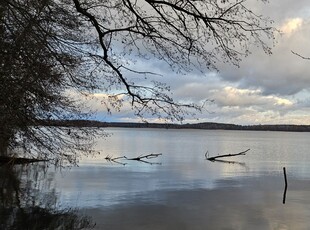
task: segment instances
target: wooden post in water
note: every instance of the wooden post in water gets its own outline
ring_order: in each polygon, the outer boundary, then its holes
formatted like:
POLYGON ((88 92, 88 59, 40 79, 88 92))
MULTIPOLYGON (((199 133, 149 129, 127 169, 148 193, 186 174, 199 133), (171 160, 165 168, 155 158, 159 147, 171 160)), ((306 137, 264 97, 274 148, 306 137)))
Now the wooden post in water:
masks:
POLYGON ((286 198, 287 186, 287 182, 286 169, 287 168, 283 167, 284 178, 285 182, 285 187, 283 197, 283 204, 285 204, 286 198))

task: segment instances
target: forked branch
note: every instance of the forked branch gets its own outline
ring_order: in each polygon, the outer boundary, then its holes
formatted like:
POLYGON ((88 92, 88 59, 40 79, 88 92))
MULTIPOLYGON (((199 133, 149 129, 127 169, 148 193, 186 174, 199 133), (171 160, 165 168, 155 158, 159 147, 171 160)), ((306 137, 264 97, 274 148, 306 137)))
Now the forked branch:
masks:
POLYGON ((162 153, 158 153, 160 154, 155 154, 141 155, 138 157, 132 158, 130 158, 124 157, 128 160, 132 160, 141 161, 143 159, 148 159, 157 158, 157 157, 162 155, 162 153))
POLYGON ((126 160, 137 161, 150 164, 162 164, 160 163, 156 163, 148 161, 147 160, 155 158, 162 155, 162 153, 158 153, 160 154, 153 154, 141 155, 137 157, 131 158, 129 158, 125 156, 117 157, 113 157, 109 155, 105 158, 107 161, 113 163, 113 162, 119 164, 126 165, 127 163, 120 162, 119 160, 124 159, 126 160))

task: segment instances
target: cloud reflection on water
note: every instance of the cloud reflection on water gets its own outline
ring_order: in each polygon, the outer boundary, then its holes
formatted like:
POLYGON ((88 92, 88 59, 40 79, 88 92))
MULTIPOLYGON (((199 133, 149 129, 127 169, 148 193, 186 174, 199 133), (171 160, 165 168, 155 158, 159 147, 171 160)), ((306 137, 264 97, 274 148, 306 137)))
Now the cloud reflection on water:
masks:
POLYGON ((159 230, 164 229, 177 230, 184 229, 196 230, 209 229, 255 229, 259 230, 264 229, 309 229, 310 202, 307 198, 310 190, 310 186, 307 181, 297 180, 291 181, 289 186, 286 205, 282 205, 283 184, 282 177, 265 176, 254 178, 246 178, 227 181, 217 181, 218 187, 213 189, 188 189, 178 190, 156 191, 131 197, 131 202, 126 202, 107 208, 86 209, 85 211, 95 219, 97 224, 98 229, 146 229, 150 230, 155 229, 159 230), (144 197, 156 197, 160 197, 160 201, 156 202, 149 202, 144 197), (299 202, 301 198, 303 202, 299 202))

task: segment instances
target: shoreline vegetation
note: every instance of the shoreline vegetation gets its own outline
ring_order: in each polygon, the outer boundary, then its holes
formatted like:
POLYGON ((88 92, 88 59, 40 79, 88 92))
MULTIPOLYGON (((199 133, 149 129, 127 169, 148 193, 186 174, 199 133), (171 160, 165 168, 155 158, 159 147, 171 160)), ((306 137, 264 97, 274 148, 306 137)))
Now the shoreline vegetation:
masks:
POLYGON ((299 132, 310 132, 310 125, 287 125, 283 124, 275 125, 241 125, 221 123, 206 122, 200 123, 188 124, 160 123, 152 123, 120 122, 104 122, 92 120, 46 120, 38 122, 40 125, 47 126, 52 126, 75 127, 99 127, 105 128, 109 127, 132 128, 150 128, 173 129, 194 129, 217 130, 239 130, 262 131, 276 131, 299 132))

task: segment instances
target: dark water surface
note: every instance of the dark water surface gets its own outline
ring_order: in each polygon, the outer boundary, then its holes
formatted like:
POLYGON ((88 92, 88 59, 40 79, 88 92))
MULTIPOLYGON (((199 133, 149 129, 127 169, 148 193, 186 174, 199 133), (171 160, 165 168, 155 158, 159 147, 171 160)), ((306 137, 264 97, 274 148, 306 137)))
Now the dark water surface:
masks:
POLYGON ((310 229, 310 133, 238 131, 176 130, 152 129, 126 129, 112 128, 107 130, 113 136, 99 141, 97 148, 102 153, 98 156, 81 159, 79 167, 59 171, 38 165, 28 167, 16 166, 12 169, 1 167, 0 196, 1 201, 0 214, 0 229, 43 229, 42 216, 47 219, 43 222, 52 229, 69 224, 64 229, 80 229, 94 226, 94 229, 167 229, 171 230, 178 229, 282 229, 310 229), (119 162, 127 165, 109 162, 104 159, 107 155, 116 157, 125 155, 129 158, 151 153, 163 153, 159 158, 149 159, 149 163, 120 159, 119 162), (205 159, 206 150, 211 157, 218 154, 237 153, 248 149, 252 149, 244 156, 226 158, 218 162, 210 162, 205 159), (286 167, 288 184, 285 204, 283 204, 284 185, 283 168, 286 167), (26 226, 27 222, 32 228, 20 228, 11 226, 26 226))

